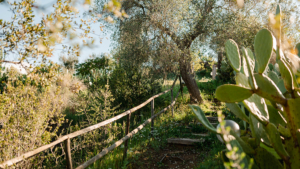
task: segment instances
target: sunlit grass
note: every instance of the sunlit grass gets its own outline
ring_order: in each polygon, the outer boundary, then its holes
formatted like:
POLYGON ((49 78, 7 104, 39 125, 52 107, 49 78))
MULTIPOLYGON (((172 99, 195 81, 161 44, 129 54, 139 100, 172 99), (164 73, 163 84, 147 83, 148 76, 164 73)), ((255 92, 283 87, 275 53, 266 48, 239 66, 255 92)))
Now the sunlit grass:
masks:
MULTIPOLYGON (((174 117, 172 117, 171 109, 165 112, 155 119, 153 132, 151 135, 151 125, 149 124, 131 138, 128 143, 127 158, 123 161, 124 144, 109 153, 88 168, 109 168, 113 169, 118 168, 131 168, 132 163, 137 161, 140 155, 144 153, 150 147, 157 151, 158 151, 163 147, 167 145, 167 139, 173 137, 179 137, 196 138, 186 130, 185 126, 193 127, 195 131, 208 132, 205 128, 197 126, 197 119, 188 106, 190 94, 185 86, 183 89, 183 95, 180 93, 174 108, 174 117)), ((146 120, 151 117, 150 108, 150 104, 138 111, 132 114, 133 121, 131 121, 131 126, 130 131, 131 131, 146 120), (138 122, 136 118, 139 113, 141 120, 138 122)), ((208 115, 212 115, 213 108, 218 108, 218 110, 222 110, 225 106, 224 105, 216 106, 212 101, 214 97, 211 93, 201 92, 201 95, 204 100, 204 104, 199 105, 208 115)), ((171 93, 169 92, 155 99, 155 113, 158 113, 162 109, 171 103, 171 93)), ((165 83, 162 88, 163 91, 170 89, 175 79, 165 80, 165 83)), ((83 154, 82 157, 86 161, 101 152, 102 150, 95 149, 93 153, 89 155, 83 154)), ((180 83, 178 79, 173 91, 173 98, 175 98, 177 93, 180 89, 180 83)), ((200 87, 203 83, 211 82, 211 80, 206 78, 207 79, 201 79, 201 82, 197 82, 200 87)), ((207 162, 208 166, 216 160, 209 156, 208 160, 212 160, 207 162)), ((218 145, 213 150, 211 156, 218 153, 218 145)), ((205 92, 207 85, 202 86, 205 92)), ((72 115, 70 115, 71 119, 77 121, 81 119, 72 119, 72 115)), ((118 141, 118 138, 114 136, 114 141, 118 141)), ((107 147, 114 143, 112 142, 105 147, 107 147)), ((122 131, 123 135, 124 137, 124 131, 122 131)))
MULTIPOLYGON (((98 161, 88 168, 110 168, 112 169, 125 167, 127 165, 128 159, 136 159, 149 145, 153 148, 159 150, 160 147, 166 144, 166 139, 171 136, 165 134, 173 127, 173 123, 184 121, 187 116, 187 112, 190 116, 191 111, 187 108, 187 104, 182 103, 188 100, 187 98, 188 94, 186 89, 184 92, 184 97, 178 97, 178 103, 176 103, 177 108, 174 109, 174 118, 172 118, 171 109, 162 114, 157 118, 155 119, 154 124, 154 130, 151 136, 151 125, 149 124, 146 126, 139 132, 130 139, 128 145, 127 157, 124 162, 123 159, 124 145, 122 145, 106 155, 102 159, 98 161), (188 110, 190 112, 182 111, 184 110, 188 110)), ((171 96, 170 92, 165 94, 159 98, 160 99, 154 102, 161 102, 162 100, 166 101, 167 106, 171 103, 171 96)), ((151 117, 150 116, 149 112, 143 112, 140 114, 144 114, 142 117, 142 122, 151 117)), ((179 81, 174 88, 174 98, 179 89, 179 81)), ((155 106, 155 113, 158 113, 164 107, 155 106)), ((168 85, 163 87, 170 88, 172 84, 168 85)), ((94 154, 95 155, 101 151, 97 150, 94 154)), ((92 157, 86 157, 87 159, 92 157)))

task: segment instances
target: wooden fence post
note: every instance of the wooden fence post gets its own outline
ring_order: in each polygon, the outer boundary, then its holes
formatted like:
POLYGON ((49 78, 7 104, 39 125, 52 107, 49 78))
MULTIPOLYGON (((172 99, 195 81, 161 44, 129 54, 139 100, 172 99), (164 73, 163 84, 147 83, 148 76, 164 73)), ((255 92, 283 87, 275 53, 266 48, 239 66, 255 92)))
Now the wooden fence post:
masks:
MULTIPOLYGON (((173 102, 173 87, 171 90, 171 105, 173 102)), ((172 104, 171 108, 172 107, 172 117, 174 117, 174 113, 173 112, 174 112, 174 108, 172 104)))
POLYGON ((66 139, 64 142, 64 146, 65 154, 67 165, 67 169, 73 169, 72 164, 71 153, 70 142, 70 138, 66 139))
MULTIPOLYGON (((154 98, 151 102, 151 117, 155 116, 154 115, 154 98)), ((151 124, 151 135, 153 138, 154 121, 154 119, 152 119, 151 124)))
MULTIPOLYGON (((126 136, 129 132, 130 126, 130 122, 131 112, 130 112, 127 117, 126 129, 125 134, 126 136)), ((124 143, 124 147, 123 160, 124 161, 127 155, 128 144, 128 140, 127 139, 124 143)))
POLYGON ((182 77, 181 76, 177 76, 179 77, 180 87, 180 91, 183 99, 183 86, 182 77))
POLYGON ((217 66, 215 65, 213 65, 212 76, 212 80, 215 80, 216 78, 216 70, 217 66))

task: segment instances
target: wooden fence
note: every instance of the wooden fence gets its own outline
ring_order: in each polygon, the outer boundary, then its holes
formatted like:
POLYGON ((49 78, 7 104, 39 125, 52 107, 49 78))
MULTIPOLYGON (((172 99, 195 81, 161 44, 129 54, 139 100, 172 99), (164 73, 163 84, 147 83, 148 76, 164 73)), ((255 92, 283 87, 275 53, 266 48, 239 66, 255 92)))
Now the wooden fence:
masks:
POLYGON ((126 136, 119 140, 109 147, 104 149, 98 154, 92 158, 76 168, 77 169, 83 169, 87 167, 92 164, 111 151, 119 146, 124 143, 124 152, 123 157, 124 159, 127 155, 128 143, 128 139, 137 133, 144 127, 151 122, 151 129, 153 132, 154 123, 154 119, 161 114, 167 110, 171 107, 172 109, 172 117, 173 115, 173 107, 179 95, 180 90, 182 91, 182 85, 180 76, 178 75, 175 79, 173 83, 171 88, 165 91, 153 96, 143 103, 114 117, 112 118, 91 126, 64 136, 53 142, 21 155, 20 156, 4 162, 0 164, 0 168, 6 168, 13 165, 18 163, 26 159, 44 151, 60 143, 64 142, 64 146, 65 156, 67 164, 67 169, 73 169, 72 161, 71 156, 71 150, 70 145, 71 141, 70 139, 94 130, 111 123, 127 115, 126 130, 126 136), (148 104, 151 101, 151 118, 147 119, 145 122, 129 133, 130 121, 131 112, 132 113, 138 110, 148 104), (171 91, 171 104, 156 114, 154 114, 154 99, 170 91, 171 91), (177 94, 173 101, 173 89, 178 78, 179 77, 180 83, 180 89, 177 94))

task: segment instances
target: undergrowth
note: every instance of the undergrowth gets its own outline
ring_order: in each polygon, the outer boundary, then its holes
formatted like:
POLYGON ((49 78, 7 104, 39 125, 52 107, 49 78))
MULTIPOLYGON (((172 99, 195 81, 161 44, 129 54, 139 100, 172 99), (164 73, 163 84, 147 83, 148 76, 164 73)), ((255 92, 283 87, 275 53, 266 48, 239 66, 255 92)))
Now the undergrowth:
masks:
MULTIPOLYGON (((168 138, 176 137, 183 138, 199 138, 199 136, 192 135, 192 133, 205 133, 209 132, 196 121, 194 115, 187 107, 189 100, 187 88, 184 88, 183 95, 180 95, 174 108, 174 116, 173 118, 170 109, 155 119, 154 129, 151 134, 151 127, 149 124, 130 139, 129 144, 127 157, 123 162, 123 154, 124 146, 122 145, 108 154, 101 160, 94 163, 90 168, 108 168, 112 169, 125 168, 132 169, 132 165, 142 163, 139 159, 143 153, 144 153, 149 149, 154 149, 155 151, 159 151, 165 147, 166 147, 168 138)), ((198 144, 195 148, 199 151, 208 152, 203 154, 199 160, 198 168, 221 168, 223 167, 219 152, 226 147, 222 144, 221 144, 215 135, 209 135, 204 143, 198 144)), ((160 102, 159 106, 155 105, 155 112, 157 112, 164 107, 170 104, 170 93, 168 93, 155 100, 155 103, 160 102)), ((206 101, 208 115, 211 115, 210 111, 219 110, 228 113, 224 105, 214 105, 213 101, 206 101), (215 110, 211 110, 212 106, 215 106, 215 110)), ((150 117, 150 114, 146 112, 141 112, 141 122, 143 122, 150 117)), ((135 121, 131 127, 130 131, 139 125, 135 121)), ((174 96, 179 89, 179 85, 175 85, 174 96)), ((163 90, 165 90, 170 86, 166 86, 163 90)))

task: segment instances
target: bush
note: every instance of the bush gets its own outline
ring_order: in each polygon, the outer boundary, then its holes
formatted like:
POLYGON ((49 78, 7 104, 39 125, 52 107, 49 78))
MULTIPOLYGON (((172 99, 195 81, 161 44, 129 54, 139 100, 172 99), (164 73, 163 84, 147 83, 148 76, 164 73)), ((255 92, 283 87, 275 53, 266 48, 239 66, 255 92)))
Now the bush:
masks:
POLYGON ((228 60, 227 58, 221 62, 220 70, 219 68, 217 71, 218 74, 216 78, 220 81, 222 81, 224 83, 228 83, 232 84, 235 83, 234 75, 234 71, 230 65, 228 60))
POLYGON ((199 79, 200 79, 204 78, 202 77, 211 78, 210 72, 212 71, 202 70, 201 71, 197 71, 196 73, 196 77, 199 79))
MULTIPOLYGON (((59 128, 64 122, 64 117, 63 110, 72 103, 72 98, 76 97, 76 93, 84 88, 81 82, 69 74, 58 74, 55 65, 42 65, 36 68, 30 75, 21 75, 12 69, 7 75, 6 87, 0 95, 0 121, 2 124, 2 128, 0 134, 0 161, 2 162, 11 159, 36 148, 49 143, 58 133, 59 128)), ((28 161, 23 162, 21 165, 28 168, 43 162, 43 160, 39 160, 32 163, 28 161)))
POLYGON ((113 70, 114 64, 113 60, 109 59, 107 56, 101 55, 100 57, 92 58, 94 59, 89 59, 83 63, 78 64, 74 67, 76 67, 76 75, 82 79, 87 86, 92 89, 97 89, 97 87, 104 87, 107 83, 108 78, 109 80, 109 75, 113 70))
POLYGON ((131 108, 143 102, 147 99, 153 95, 161 92, 162 88, 162 84, 161 80, 151 77, 150 73, 147 73, 145 69, 138 69, 137 67, 133 67, 129 69, 124 68, 120 66, 117 66, 115 70, 113 72, 110 78, 110 85, 113 95, 115 98, 115 104, 123 103, 122 107, 125 108, 131 108))

